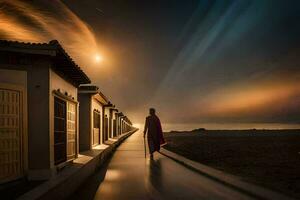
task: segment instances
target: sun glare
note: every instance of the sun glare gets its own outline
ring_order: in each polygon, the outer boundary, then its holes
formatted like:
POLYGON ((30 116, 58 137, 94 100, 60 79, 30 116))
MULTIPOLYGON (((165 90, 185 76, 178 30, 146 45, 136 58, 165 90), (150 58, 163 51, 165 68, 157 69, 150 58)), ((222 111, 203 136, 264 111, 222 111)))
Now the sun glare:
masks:
POLYGON ((96 55, 95 57, 95 61, 98 63, 102 61, 103 59, 103 57, 99 55, 96 55))

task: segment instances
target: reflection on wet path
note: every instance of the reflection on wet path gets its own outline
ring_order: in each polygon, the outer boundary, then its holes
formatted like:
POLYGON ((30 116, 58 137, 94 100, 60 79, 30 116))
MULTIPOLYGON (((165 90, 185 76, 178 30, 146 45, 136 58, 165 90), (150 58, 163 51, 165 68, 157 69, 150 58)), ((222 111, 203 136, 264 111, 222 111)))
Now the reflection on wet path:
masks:
POLYGON ((103 169, 99 171, 94 175, 84 184, 77 191, 70 199, 89 199, 118 200, 135 199, 139 200, 146 199, 233 199, 251 199, 237 192, 191 170, 160 154, 156 153, 153 160, 144 157, 142 132, 137 132, 131 136, 117 149, 109 163, 107 163, 107 169, 103 169))

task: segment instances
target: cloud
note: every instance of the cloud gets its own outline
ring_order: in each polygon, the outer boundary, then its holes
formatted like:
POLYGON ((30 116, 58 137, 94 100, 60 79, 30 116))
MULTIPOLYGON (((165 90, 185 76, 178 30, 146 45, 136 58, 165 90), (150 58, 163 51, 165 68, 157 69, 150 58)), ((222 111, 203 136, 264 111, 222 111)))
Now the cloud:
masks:
POLYGON ((62 3, 58 0, 44 1, 30 1, 8 0, 2 0, 0 3, 0 35, 1 39, 15 40, 27 42, 47 42, 54 39, 58 40, 72 57, 73 57, 78 64, 82 65, 83 68, 87 68, 91 63, 91 56, 97 53, 98 49, 95 37, 91 29, 79 18, 62 3))

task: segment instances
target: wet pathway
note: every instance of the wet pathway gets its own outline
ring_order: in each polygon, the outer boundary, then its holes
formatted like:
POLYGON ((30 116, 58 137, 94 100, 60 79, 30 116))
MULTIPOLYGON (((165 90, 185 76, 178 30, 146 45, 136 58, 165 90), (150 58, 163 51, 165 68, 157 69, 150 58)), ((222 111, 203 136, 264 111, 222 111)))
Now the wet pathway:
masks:
POLYGON ((157 153, 152 161, 148 158, 144 159, 144 152, 142 132, 138 131, 131 136, 117 149, 109 163, 107 163, 107 168, 101 170, 90 178, 70 199, 86 199, 109 200, 121 200, 166 199, 206 199, 235 199, 251 199, 234 190, 191 170, 172 160, 164 156, 157 153))

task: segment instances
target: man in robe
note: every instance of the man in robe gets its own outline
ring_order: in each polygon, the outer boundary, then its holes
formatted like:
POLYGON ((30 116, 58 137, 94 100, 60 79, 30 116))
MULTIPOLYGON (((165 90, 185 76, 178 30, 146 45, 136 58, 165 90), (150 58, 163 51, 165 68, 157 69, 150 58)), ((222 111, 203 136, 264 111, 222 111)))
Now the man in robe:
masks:
POLYGON ((144 131, 144 138, 147 133, 147 135, 148 145, 150 154, 150 158, 153 159, 153 154, 155 151, 159 151, 161 145, 165 144, 165 140, 164 139, 161 125, 160 121, 158 117, 155 113, 155 109, 154 108, 150 108, 149 111, 150 114, 146 119, 144 131))

